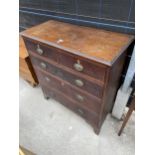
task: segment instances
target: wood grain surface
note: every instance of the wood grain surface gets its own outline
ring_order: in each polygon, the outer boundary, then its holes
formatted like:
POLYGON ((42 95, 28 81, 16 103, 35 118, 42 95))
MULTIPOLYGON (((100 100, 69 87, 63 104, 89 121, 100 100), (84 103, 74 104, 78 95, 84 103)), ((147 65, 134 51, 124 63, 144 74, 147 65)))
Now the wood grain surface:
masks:
POLYGON ((55 21, 50 20, 50 21, 44 23, 26 30, 21 33, 22 35, 30 38, 34 38, 34 40, 45 42, 48 44, 51 44, 55 46, 62 47, 69 50, 69 51, 73 51, 78 54, 80 53, 100 60, 105 62, 109 64, 113 63, 119 56, 129 45, 132 41, 133 40, 133 36, 102 30, 81 26, 78 26, 66 23, 55 21))
POLYGON ((50 97, 54 98, 79 115, 92 125, 96 134, 99 134, 103 122, 107 115, 112 109, 119 84, 125 58, 128 51, 128 48, 131 44, 134 38, 132 36, 101 30, 85 27, 73 25, 55 21, 49 21, 47 22, 29 29, 21 33, 24 39, 26 47, 28 51, 34 68, 37 75, 45 97, 46 99, 50 97))

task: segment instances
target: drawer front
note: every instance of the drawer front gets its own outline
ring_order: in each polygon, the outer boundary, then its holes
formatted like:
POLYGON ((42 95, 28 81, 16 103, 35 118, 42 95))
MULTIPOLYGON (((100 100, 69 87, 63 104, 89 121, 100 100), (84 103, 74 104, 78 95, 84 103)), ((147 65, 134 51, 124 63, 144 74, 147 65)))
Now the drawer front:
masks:
POLYGON ((56 48, 52 47, 48 48, 50 47, 44 46, 44 45, 37 42, 35 42, 25 39, 25 44, 29 53, 31 54, 31 52, 44 57, 49 59, 55 62, 58 62, 59 53, 58 53, 56 48))
POLYGON ((79 115, 92 124, 96 126, 98 124, 98 120, 99 120, 97 115, 95 115, 87 110, 81 107, 77 104, 76 103, 76 102, 72 100, 62 93, 51 88, 51 89, 48 88, 44 86, 42 86, 42 89, 45 94, 50 97, 53 98, 61 103, 65 106, 73 111, 79 115))
POLYGON ((97 64, 86 60, 78 57, 79 56, 69 54, 62 52, 59 59, 59 63, 70 68, 71 68, 76 71, 79 72, 83 73, 91 77, 93 77, 99 80, 103 81, 105 77, 105 75, 106 67, 104 65, 100 66, 102 65, 97 65, 97 64))
POLYGON ((43 71, 36 70, 36 72, 39 78, 41 86, 42 85, 47 85, 45 86, 50 87, 60 91, 65 94, 69 97, 76 101, 82 106, 84 106, 97 114, 99 114, 101 106, 101 100, 97 98, 82 92, 74 87, 71 86, 65 82, 57 79, 56 78, 42 72, 43 71))
POLYGON ((95 62, 91 62, 86 60, 83 58, 79 57, 76 55, 74 55, 70 54, 63 50, 53 47, 48 47, 42 44, 36 42, 36 43, 32 41, 26 39, 25 41, 26 41, 25 43, 28 50, 28 51, 42 56, 48 58, 53 61, 58 62, 63 65, 72 69, 75 71, 80 72, 87 75, 95 78, 99 80, 103 81, 105 76, 106 66, 97 64, 95 62))
POLYGON ((44 61, 39 59, 32 56, 31 55, 31 60, 33 64, 41 69, 50 73, 70 83, 77 87, 90 93, 95 96, 100 98, 102 97, 102 93, 103 87, 100 86, 85 79, 73 74, 66 71, 53 65, 48 63, 44 61))

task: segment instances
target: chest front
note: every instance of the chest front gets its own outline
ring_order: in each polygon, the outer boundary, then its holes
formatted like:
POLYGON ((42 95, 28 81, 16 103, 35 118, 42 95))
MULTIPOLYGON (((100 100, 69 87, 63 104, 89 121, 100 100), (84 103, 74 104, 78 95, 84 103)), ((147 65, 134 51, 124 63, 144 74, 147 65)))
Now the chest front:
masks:
POLYGON ((102 124, 108 112, 111 110, 117 89, 127 49, 133 40, 132 36, 95 29, 86 27, 82 27, 64 23, 53 21, 49 21, 40 25, 27 30, 21 33, 25 42, 26 47, 28 51, 34 68, 43 92, 46 98, 52 97, 85 119, 89 124, 93 126, 95 132, 98 134, 102 124))

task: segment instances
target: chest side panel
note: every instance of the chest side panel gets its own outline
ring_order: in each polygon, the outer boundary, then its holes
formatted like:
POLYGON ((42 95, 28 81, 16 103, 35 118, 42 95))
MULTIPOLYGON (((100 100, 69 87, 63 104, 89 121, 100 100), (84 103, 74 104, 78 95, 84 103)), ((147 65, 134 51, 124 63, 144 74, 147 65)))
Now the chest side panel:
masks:
POLYGON ((121 76, 122 71, 124 66, 126 54, 127 52, 125 51, 118 59, 113 65, 113 66, 108 68, 107 71, 107 75, 105 81, 105 90, 103 96, 103 102, 100 115, 100 124, 98 125, 101 125, 103 121, 106 117, 107 113, 111 112, 112 109, 114 104, 115 99, 120 82, 121 76))

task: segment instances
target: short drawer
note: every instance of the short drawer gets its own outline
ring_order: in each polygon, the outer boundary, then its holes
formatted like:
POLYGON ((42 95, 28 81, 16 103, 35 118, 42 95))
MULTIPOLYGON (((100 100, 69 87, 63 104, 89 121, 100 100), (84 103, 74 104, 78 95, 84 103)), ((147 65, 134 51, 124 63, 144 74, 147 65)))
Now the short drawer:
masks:
POLYGON ((41 85, 47 85, 45 86, 50 87, 62 92, 63 93, 67 95, 69 97, 78 102, 81 106, 85 106, 86 107, 92 111, 98 114, 99 114, 101 105, 101 100, 86 93, 83 92, 85 91, 81 91, 75 87, 71 85, 70 85, 64 81, 58 79, 54 77, 52 77, 52 76, 42 72, 43 71, 36 70, 37 76, 38 74, 39 80, 41 85))
POLYGON ((98 115, 96 115, 92 113, 84 108, 80 106, 73 100, 69 98, 64 94, 51 88, 51 89, 48 88, 44 86, 43 85, 42 89, 45 94, 50 97, 58 101, 68 108, 70 109, 79 115, 92 124, 95 125, 97 124, 99 119, 98 120, 98 115))
POLYGON ((58 62, 59 53, 58 53, 56 48, 52 47, 48 47, 38 42, 33 41, 25 39, 25 44, 29 53, 29 54, 34 53, 38 55, 42 56, 51 60, 55 62, 58 62))
POLYGON ((59 62, 61 64, 70 68, 71 68, 76 71, 87 75, 95 78, 95 79, 103 81, 105 77, 106 66, 99 64, 96 63, 91 61, 87 61, 87 60, 81 57, 79 57, 76 55, 68 54, 68 53, 64 51, 64 52, 62 51, 60 55, 59 62))
POLYGON ((74 74, 64 70, 62 68, 58 68, 58 67, 48 63, 40 59, 36 58, 32 56, 31 55, 31 60, 33 64, 37 67, 54 75, 62 79, 63 80, 64 80, 81 89, 86 91, 97 97, 101 98, 102 96, 103 86, 101 86, 95 83, 93 83, 90 81, 79 76, 75 75, 74 74))

